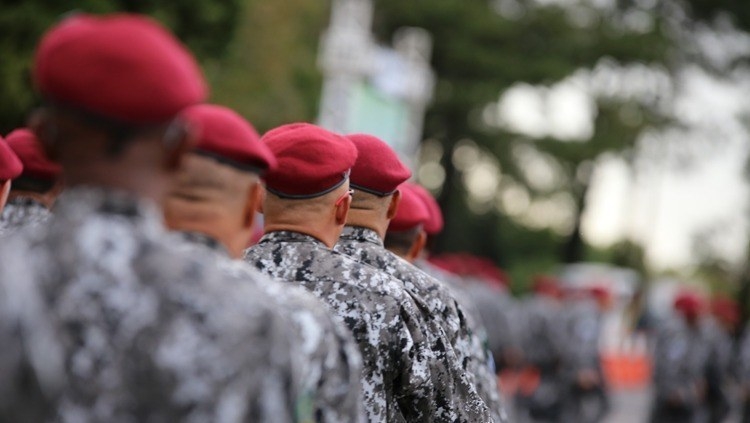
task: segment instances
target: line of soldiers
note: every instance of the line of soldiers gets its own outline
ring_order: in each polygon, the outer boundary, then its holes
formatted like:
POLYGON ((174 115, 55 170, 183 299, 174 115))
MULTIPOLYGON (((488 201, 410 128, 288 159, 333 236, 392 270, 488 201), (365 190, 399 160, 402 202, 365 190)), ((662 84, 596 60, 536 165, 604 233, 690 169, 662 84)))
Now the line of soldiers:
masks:
POLYGON ((655 399, 651 417, 652 422, 670 421, 701 422, 723 422, 729 419, 739 419, 743 422, 750 422, 750 332, 746 331, 736 346, 732 339, 739 323, 739 313, 736 303, 726 298, 717 297, 709 304, 696 292, 685 289, 677 294, 673 303, 675 313, 659 324, 656 334, 654 357, 654 375, 655 399), (743 410, 733 413, 735 402, 742 404, 743 410))
POLYGON ((411 173, 385 142, 368 135, 339 135, 308 123, 283 124, 260 137, 249 122, 226 107, 205 103, 209 90, 192 55, 174 36, 150 18, 121 14, 105 16, 77 15, 66 18, 43 35, 34 58, 32 77, 43 103, 29 118, 29 127, 0 140, 0 210, 11 195, 2 216, 0 250, 0 421, 121 422, 507 422, 482 324, 467 310, 453 289, 409 262, 424 266, 425 226, 438 226, 429 194, 408 183, 411 173), (258 243, 248 248, 259 210, 263 212, 264 234, 258 243))

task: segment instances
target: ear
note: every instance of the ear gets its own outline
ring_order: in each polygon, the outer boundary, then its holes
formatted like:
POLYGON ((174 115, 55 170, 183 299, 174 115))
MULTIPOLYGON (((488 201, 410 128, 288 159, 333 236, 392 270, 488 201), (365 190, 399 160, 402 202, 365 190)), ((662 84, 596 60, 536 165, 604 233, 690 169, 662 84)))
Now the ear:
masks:
POLYGON ((401 193, 398 189, 392 194, 390 203, 388 207, 386 219, 390 220, 394 218, 398 210, 399 205, 401 200, 401 193))
POLYGON ((425 246, 427 237, 426 233, 421 229, 409 250, 404 258, 408 261, 413 262, 419 257, 423 250, 425 246))
POLYGON ((42 107, 33 111, 29 117, 27 124, 29 128, 36 136, 40 142, 46 156, 53 161, 59 160, 59 151, 57 147, 58 143, 58 133, 57 124, 53 119, 50 113, 42 107))
POLYGON ((0 184, 0 212, 2 211, 7 201, 11 186, 11 180, 6 180, 1 183, 0 184))
POLYGON ((248 189, 246 201, 243 212, 243 227, 251 230, 255 222, 255 214, 262 204, 263 191, 260 183, 256 180, 248 189))
POLYGON ((264 205, 266 198, 266 191, 265 187, 262 183, 258 183, 260 199, 257 210, 257 212, 263 214, 264 205))
POLYGON ((196 146, 198 140, 197 138, 199 133, 179 118, 173 121, 164 132, 162 139, 162 143, 164 155, 163 165, 165 170, 172 172, 179 170, 181 168, 184 157, 196 146))
POLYGON ((350 207, 352 201, 352 197, 350 195, 346 195, 343 200, 335 204, 335 223, 339 226, 343 227, 346 223, 347 218, 350 207))

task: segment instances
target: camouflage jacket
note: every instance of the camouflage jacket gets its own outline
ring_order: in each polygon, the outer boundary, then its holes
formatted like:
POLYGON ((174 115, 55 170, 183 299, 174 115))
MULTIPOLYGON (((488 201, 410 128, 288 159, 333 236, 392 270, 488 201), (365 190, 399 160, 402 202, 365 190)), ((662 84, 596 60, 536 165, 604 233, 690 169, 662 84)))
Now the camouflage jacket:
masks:
POLYGON ((558 318, 562 321, 563 349, 562 362, 563 376, 571 382, 578 372, 584 370, 601 371, 599 344, 601 336, 602 316, 595 301, 591 299, 572 299, 566 303, 562 313, 558 318))
POLYGON ((0 421, 40 421, 25 416, 30 410, 45 408, 58 422, 131 422, 135 421, 226 422, 295 422, 313 417, 293 415, 299 401, 295 388, 297 371, 290 355, 292 332, 264 293, 245 283, 222 276, 217 267, 200 256, 186 256, 175 247, 161 225, 161 214, 154 206, 123 193, 78 187, 60 196, 55 215, 46 224, 32 227, 5 238, 0 246, 0 344, 4 346, 0 359, 0 421), (31 381, 41 382, 31 389, 31 381))
POLYGON ((397 279, 419 307, 429 328, 426 332, 434 353, 444 365, 433 375, 437 379, 434 383, 447 407, 452 408, 452 421, 488 421, 488 405, 492 411, 493 421, 504 421, 504 411, 500 403, 496 380, 493 373, 487 370, 486 355, 481 343, 469 327, 465 313, 444 285, 385 248, 382 240, 375 231, 361 227, 346 227, 335 249, 362 263, 369 265, 397 279))
POLYGON ((419 421, 424 422, 444 421, 435 398, 431 375, 434 359, 422 333, 423 322, 411 300, 391 278, 342 254, 333 251, 313 237, 295 232, 279 231, 265 234, 258 244, 246 250, 245 260, 262 272, 274 278, 299 284, 325 302, 331 312, 350 329, 360 349, 363 361, 364 406, 369 420, 373 422, 419 421))
POLYGON ((45 222, 51 217, 51 213, 45 206, 33 199, 26 197, 16 197, 8 201, 0 216, 0 233, 6 233, 11 232, 26 226, 35 225, 45 222))
POLYGON ((706 381, 706 371, 711 352, 711 342, 701 323, 694 327, 689 326, 681 316, 674 316, 662 323, 657 333, 654 355, 654 366, 653 377, 657 400, 673 398, 688 406, 697 406, 701 404, 706 381))
POLYGON ((302 375, 300 391, 313 400, 309 407, 317 422, 332 422, 351 423, 363 421, 361 376, 362 366, 360 354, 347 328, 333 319, 325 307, 316 297, 299 287, 269 279, 241 260, 233 260, 219 242, 202 234, 191 232, 181 232, 179 237, 185 241, 187 252, 214 257, 221 270, 233 277, 251 284, 268 294, 276 308, 290 320, 295 331, 294 356, 302 375))
POLYGON ((563 358, 565 346, 564 331, 562 321, 562 308, 558 301, 539 295, 533 295, 521 302, 520 319, 521 323, 518 332, 520 336, 519 340, 525 361, 531 365, 544 370, 557 370, 563 358))
POLYGON ((746 327, 743 333, 740 341, 738 355, 736 361, 738 365, 737 368, 740 373, 736 376, 744 388, 750 392, 750 327, 746 327))

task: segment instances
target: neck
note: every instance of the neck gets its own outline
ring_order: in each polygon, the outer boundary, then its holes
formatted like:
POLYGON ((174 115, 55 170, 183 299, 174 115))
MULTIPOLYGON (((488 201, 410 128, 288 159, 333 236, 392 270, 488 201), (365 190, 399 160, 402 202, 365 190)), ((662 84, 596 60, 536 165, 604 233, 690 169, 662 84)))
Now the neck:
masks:
POLYGON ((118 163, 101 162, 71 167, 64 167, 64 173, 67 186, 72 188, 78 186, 92 186, 125 192, 141 198, 148 199, 157 204, 162 204, 166 192, 167 182, 163 174, 148 168, 135 169, 131 168, 126 169, 118 163))
POLYGON ((385 238, 386 233, 389 221, 388 219, 373 210, 363 209, 357 209, 351 208, 347 216, 346 226, 357 227, 361 227, 373 230, 377 233, 381 240, 385 238))
POLYGON ((31 191, 17 190, 12 190, 9 195, 8 200, 13 200, 17 198, 24 198, 31 199, 43 205, 46 209, 51 209, 54 202, 56 196, 51 193, 52 192, 40 193, 31 191))
POLYGON ((330 227, 318 226, 311 224, 302 224, 290 222, 273 221, 267 217, 263 232, 267 233, 279 231, 287 231, 300 233, 311 236, 324 243, 329 248, 333 248, 338 241, 343 227, 330 227))

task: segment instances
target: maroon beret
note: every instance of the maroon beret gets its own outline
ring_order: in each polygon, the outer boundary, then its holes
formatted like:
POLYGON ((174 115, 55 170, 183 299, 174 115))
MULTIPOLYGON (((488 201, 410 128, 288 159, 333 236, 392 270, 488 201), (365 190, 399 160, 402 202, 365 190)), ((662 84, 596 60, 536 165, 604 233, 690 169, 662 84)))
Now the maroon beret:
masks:
POLYGON ((412 184, 405 183, 397 188, 401 193, 401 200, 396 214, 389 224, 388 231, 392 231, 396 232, 409 230, 419 225, 423 225, 429 218, 429 212, 414 189, 412 184))
POLYGON ((47 157, 39 141, 34 133, 30 130, 26 128, 21 128, 13 131, 5 138, 10 147, 23 164, 23 175, 46 180, 55 180, 61 172, 61 167, 47 157))
POLYGON ((208 90, 200 69, 192 55, 170 32, 150 18, 128 14, 116 14, 107 16, 76 15, 63 21, 45 34, 37 48, 33 72, 35 85, 44 97, 55 104, 75 108, 129 124, 154 124, 168 121, 186 107, 203 101, 207 96, 208 90))
POLYGON ((346 138, 318 126, 306 123, 293 123, 278 127, 266 133, 261 139, 270 149, 277 161, 277 168, 268 172, 266 176, 266 186, 268 191, 283 198, 293 198, 302 199, 318 197, 334 190, 345 182, 357 157, 356 147, 346 138))
POLYGON ((400 185, 411 177, 411 171, 403 164, 394 150, 385 142, 374 136, 363 134, 351 134, 346 137, 356 146, 358 153, 357 160, 351 171, 350 182, 352 188, 383 197, 392 194, 400 185))
POLYGON ((435 235, 441 232, 444 226, 444 222, 442 212, 440 206, 431 193, 421 186, 414 184, 412 187, 425 205, 429 213, 429 219, 424 223, 423 230, 429 235, 435 235))
POLYGON ((7 143, 0 137, 0 182, 14 179, 22 173, 23 169, 22 163, 7 143))
POLYGON ((241 169, 261 173, 276 166, 276 159, 266 145, 260 141, 260 137, 255 129, 248 121, 232 110, 224 106, 205 104, 188 107, 183 114, 187 121, 196 127, 200 132, 196 149, 197 153, 209 156, 225 164, 241 169))
POLYGON ((689 317, 695 317, 699 315, 703 312, 703 302, 700 296, 692 291, 685 290, 678 293, 675 298, 674 305, 674 309, 689 317))

